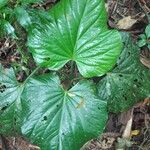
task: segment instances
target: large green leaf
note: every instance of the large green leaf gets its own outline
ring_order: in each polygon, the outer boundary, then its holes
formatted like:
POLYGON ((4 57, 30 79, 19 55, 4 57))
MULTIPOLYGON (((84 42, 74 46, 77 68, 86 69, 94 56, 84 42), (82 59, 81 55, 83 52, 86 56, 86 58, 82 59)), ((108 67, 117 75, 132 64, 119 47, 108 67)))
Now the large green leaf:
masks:
MULTIPOLYGON (((104 0, 61 0, 58 4, 51 9, 47 15, 49 17, 37 19, 41 21, 34 21, 34 28, 29 32, 28 43, 29 48, 33 55, 36 62, 41 65, 49 68, 53 70, 57 70, 64 66, 68 61, 75 61, 80 72, 84 77, 88 77, 99 76, 103 75, 111 69, 114 65, 120 53, 122 45, 120 36, 117 31, 113 30, 109 30, 107 27, 107 17, 104 2, 104 0)), ((31 17, 35 18, 36 14, 31 17)))
POLYGON ((7 134, 13 133, 17 131, 18 131, 19 119, 19 115, 18 117, 21 107, 21 101, 20 97, 22 92, 22 86, 17 82, 13 69, 4 69, 1 65, 0 67, 0 133, 7 134))
POLYGON ((123 111, 129 108, 135 104, 135 103, 144 98, 150 97, 150 70, 149 70, 142 65, 139 60, 139 54, 140 52, 137 46, 132 43, 132 39, 129 35, 123 34, 125 45, 124 43, 124 48, 119 59, 117 63, 117 65, 112 72, 108 73, 98 84, 98 88, 99 96, 103 98, 108 100, 108 105, 109 111, 114 112, 118 112, 123 111))
POLYGON ((22 133, 28 137, 34 143, 40 146, 42 150, 48 150, 52 149, 57 150, 77 150, 87 141, 93 137, 98 136, 103 130, 105 126, 107 118, 106 102, 99 99, 95 94, 95 87, 92 82, 87 81, 83 81, 74 86, 73 88, 66 92, 60 85, 60 81, 56 75, 47 75, 41 77, 35 78, 30 80, 26 87, 24 94, 23 92, 24 111, 23 115, 25 116, 22 128, 22 133))
POLYGON ((40 146, 42 150, 47 150, 51 149, 60 150, 76 150, 80 148, 86 141, 94 137, 99 135, 103 130, 105 126, 107 119, 107 104, 96 96, 96 90, 95 86, 92 82, 88 81, 82 81, 76 85, 68 91, 64 90, 61 85, 59 79, 56 75, 50 74, 45 75, 36 77, 28 77, 24 83, 18 83, 14 74, 13 69, 5 69, 0 66, 0 134, 13 134, 22 132, 26 136, 34 143, 40 146))

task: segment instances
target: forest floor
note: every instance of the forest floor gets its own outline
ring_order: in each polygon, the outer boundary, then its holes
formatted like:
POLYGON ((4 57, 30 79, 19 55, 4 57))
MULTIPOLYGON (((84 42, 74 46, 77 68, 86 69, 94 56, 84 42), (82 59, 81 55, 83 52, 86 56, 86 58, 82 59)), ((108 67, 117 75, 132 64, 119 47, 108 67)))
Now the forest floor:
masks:
MULTIPOLYGON (((137 104, 132 108, 126 112, 118 114, 109 114, 109 119, 104 133, 100 138, 94 139, 90 141, 84 145, 83 150, 113 150, 117 149, 123 150, 127 149, 132 150, 150 150, 150 100, 148 98, 137 104)), ((108 25, 109 23, 110 28, 115 28, 122 31, 130 32, 134 41, 137 41, 139 35, 143 33, 146 26, 148 22, 146 15, 150 14, 150 0, 107 0, 106 6, 108 10, 109 18, 108 25)), ((30 143, 21 137, 6 137, 0 136, 0 150, 39 150, 40 148, 30 143)), ((5 53, 0 51, 1 63, 4 65, 8 65, 15 61, 20 63, 20 56, 15 50, 15 44, 9 39, 0 39, 0 47, 6 48, 5 53)), ((147 48, 143 46, 141 54, 141 61, 145 66, 150 68, 150 57, 147 52, 147 48)), ((47 8, 52 7, 58 0, 47 0, 42 6, 42 7, 47 8)), ((18 80, 23 80, 24 76, 24 72, 20 72, 17 76, 18 80)), ((41 7, 41 6, 34 6, 37 7, 41 7)), ((30 65, 35 65, 31 63, 30 65)), ((32 68, 32 66, 29 67, 32 68)))

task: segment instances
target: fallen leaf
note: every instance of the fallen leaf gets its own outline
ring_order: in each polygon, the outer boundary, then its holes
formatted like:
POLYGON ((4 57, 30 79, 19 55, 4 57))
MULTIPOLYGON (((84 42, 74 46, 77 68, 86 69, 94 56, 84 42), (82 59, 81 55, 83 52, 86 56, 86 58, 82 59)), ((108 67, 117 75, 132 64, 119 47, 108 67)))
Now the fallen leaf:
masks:
POLYGON ((149 68, 150 68, 150 59, 145 56, 141 55, 140 60, 143 65, 149 68))
POLYGON ((117 24, 118 28, 121 29, 128 29, 132 27, 137 21, 136 19, 132 19, 131 16, 127 16, 129 17, 126 17, 120 20, 119 21, 117 24))
POLYGON ((130 118, 127 123, 124 131, 122 135, 122 138, 126 138, 127 139, 131 137, 131 132, 133 119, 133 110, 134 110, 132 107, 132 111, 130 113, 130 118))
POLYGON ((143 103, 143 105, 145 105, 150 104, 150 98, 146 98, 143 103))
POLYGON ((134 130, 132 131, 131 132, 131 136, 135 136, 139 134, 141 132, 138 130, 134 130))

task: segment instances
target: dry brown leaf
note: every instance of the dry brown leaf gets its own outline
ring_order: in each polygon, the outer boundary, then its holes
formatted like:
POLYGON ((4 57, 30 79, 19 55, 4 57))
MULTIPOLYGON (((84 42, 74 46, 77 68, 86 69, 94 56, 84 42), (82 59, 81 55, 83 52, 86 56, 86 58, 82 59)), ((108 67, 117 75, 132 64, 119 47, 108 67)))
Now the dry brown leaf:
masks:
POLYGON ((140 60, 142 64, 149 68, 150 68, 150 59, 145 56, 141 55, 140 60))
POLYGON ((143 103, 143 107, 145 105, 150 105, 150 98, 146 98, 143 103))
POLYGON ((131 132, 131 136, 135 136, 139 135, 140 131, 141 130, 134 130, 132 131, 131 132))
POLYGON ((39 147, 35 145, 29 144, 29 146, 30 150, 41 150, 40 147, 39 147))
POLYGON ((132 110, 130 112, 130 118, 127 123, 124 131, 122 135, 122 139, 123 138, 129 139, 131 136, 131 132, 133 120, 133 112, 134 108, 132 108, 132 110))
POLYGON ((120 29, 128 29, 132 27, 137 21, 136 19, 132 19, 131 16, 127 16, 129 17, 126 17, 118 21, 120 22, 117 23, 117 27, 120 29))

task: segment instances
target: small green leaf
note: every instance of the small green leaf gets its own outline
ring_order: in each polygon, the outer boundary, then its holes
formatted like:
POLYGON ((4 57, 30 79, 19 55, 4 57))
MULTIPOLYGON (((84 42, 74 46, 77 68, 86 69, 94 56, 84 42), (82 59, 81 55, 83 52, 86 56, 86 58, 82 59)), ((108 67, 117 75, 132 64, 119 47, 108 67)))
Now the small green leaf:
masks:
MULTIPOLYGON (((34 21, 34 27, 29 33, 28 40, 28 44, 30 51, 31 51, 36 62, 40 65, 47 67, 52 70, 57 70, 61 68, 69 61, 75 61, 80 73, 85 77, 102 76, 112 68, 116 62, 121 50, 122 45, 121 38, 119 34, 116 30, 109 30, 107 26, 107 17, 104 0, 93 0, 91 3, 91 0, 61 0, 57 5, 53 7, 47 15, 49 17, 37 19, 41 21, 34 21)), ((35 18, 36 14, 31 17, 35 18)))
POLYGON ((131 107, 140 100, 142 100, 145 98, 150 97, 150 70, 146 68, 140 63, 139 58, 139 52, 140 52, 137 46, 132 43, 132 39, 128 36, 124 34, 124 39, 125 43, 124 48, 119 59, 118 60, 116 67, 114 68, 112 72, 108 73, 107 76, 102 79, 98 84, 98 88, 99 96, 104 99, 108 100, 108 107, 109 111, 114 112, 118 112, 123 111, 131 107))
POLYGON ((57 150, 79 150, 82 145, 87 141, 100 134, 103 130, 105 126, 107 119, 107 111, 106 106, 107 108, 106 102, 102 101, 96 96, 96 92, 95 87, 92 82, 87 81, 83 81, 74 86, 73 88, 68 91, 64 91, 57 76, 55 75, 45 75, 40 77, 32 78, 28 83, 22 97, 24 102, 23 109, 24 107, 23 116, 24 120, 22 128, 22 133, 28 137, 32 142, 40 146, 42 150, 48 150, 52 149, 57 150))
POLYGON ((139 40, 137 44, 138 44, 139 47, 142 47, 147 44, 147 43, 146 39, 142 39, 140 40, 139 40))
POLYGON ((147 38, 145 34, 142 34, 140 35, 139 36, 140 39, 145 39, 146 41, 147 38))
POLYGON ((14 27, 7 21, 3 19, 1 19, 0 22, 0 31, 1 29, 0 33, 1 35, 6 34, 10 35, 14 38, 16 38, 15 31, 14 27))
POLYGON ((26 28, 31 24, 31 20, 29 15, 27 11, 24 9, 26 8, 20 7, 19 6, 15 8, 14 11, 15 14, 18 22, 24 27, 26 28))
POLYGON ((146 32, 147 39, 150 38, 150 24, 148 25, 147 26, 145 30, 145 34, 146 32))

